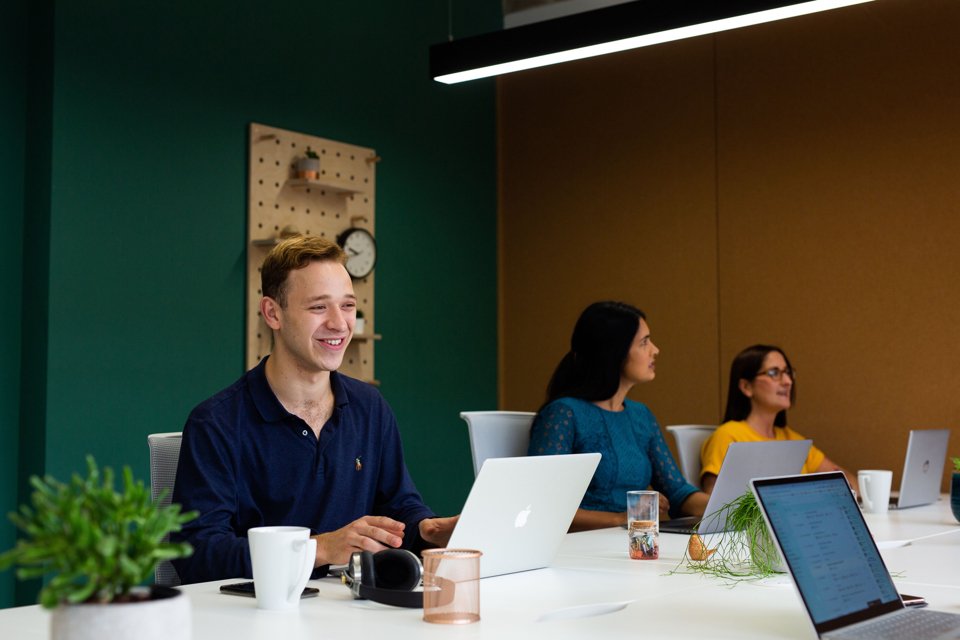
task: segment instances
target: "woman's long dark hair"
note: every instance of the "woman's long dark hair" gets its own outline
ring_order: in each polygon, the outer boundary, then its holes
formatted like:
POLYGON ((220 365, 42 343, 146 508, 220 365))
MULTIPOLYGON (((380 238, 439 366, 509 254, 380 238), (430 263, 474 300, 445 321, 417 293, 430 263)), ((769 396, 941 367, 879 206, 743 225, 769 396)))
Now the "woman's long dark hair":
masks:
POLYGON ((547 403, 562 397, 574 397, 589 401, 605 400, 611 398, 619 388, 622 371, 632 343, 640 326, 640 321, 646 317, 642 311, 626 303, 610 301, 592 303, 582 313, 576 323, 571 339, 571 349, 562 359, 553 373, 547 388, 547 403))
MULTIPOLYGON (((734 359, 731 366, 727 401, 724 418, 724 422, 733 420, 740 421, 745 420, 749 415, 752 407, 750 398, 743 394, 739 385, 740 380, 746 380, 751 381, 755 379, 763 366, 763 361, 770 352, 777 352, 782 355, 789 370, 793 369, 788 358, 782 349, 776 346, 759 344, 748 347, 739 353, 734 359)), ((786 410, 781 410, 775 417, 774 426, 783 427, 787 425, 786 410)), ((791 407, 795 401, 796 385, 795 379, 790 392, 791 407)))

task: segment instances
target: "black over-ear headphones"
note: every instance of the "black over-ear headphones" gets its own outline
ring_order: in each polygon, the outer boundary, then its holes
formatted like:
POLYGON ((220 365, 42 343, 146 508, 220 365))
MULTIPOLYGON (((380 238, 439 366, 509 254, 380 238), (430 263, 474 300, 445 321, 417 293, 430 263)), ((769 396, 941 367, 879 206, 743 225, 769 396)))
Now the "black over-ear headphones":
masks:
POLYGON ((394 606, 413 608, 421 608, 423 604, 423 592, 413 590, 420 585, 423 570, 419 558, 411 552, 403 549, 388 549, 375 553, 367 551, 354 552, 341 577, 343 583, 348 585, 356 598, 365 599, 394 606))

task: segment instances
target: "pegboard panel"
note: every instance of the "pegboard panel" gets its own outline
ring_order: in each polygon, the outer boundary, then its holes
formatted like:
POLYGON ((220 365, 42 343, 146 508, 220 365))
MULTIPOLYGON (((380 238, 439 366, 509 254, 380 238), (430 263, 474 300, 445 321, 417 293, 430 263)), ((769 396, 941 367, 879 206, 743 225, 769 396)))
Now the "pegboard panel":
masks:
MULTIPOLYGON (((294 234, 317 235, 336 240, 341 233, 351 227, 363 228, 375 236, 375 171, 378 160, 375 150, 254 123, 250 125, 247 278, 247 319, 246 365, 248 369, 256 365, 272 348, 272 334, 260 316, 260 267, 267 253, 279 240, 294 234), (307 179, 297 177, 297 162, 304 157, 308 146, 319 155, 319 177, 307 179)), ((364 313, 365 327, 363 334, 356 332, 346 353, 341 371, 348 375, 374 383, 374 342, 381 337, 375 333, 374 292, 374 272, 353 282, 358 301, 358 309, 364 313)))

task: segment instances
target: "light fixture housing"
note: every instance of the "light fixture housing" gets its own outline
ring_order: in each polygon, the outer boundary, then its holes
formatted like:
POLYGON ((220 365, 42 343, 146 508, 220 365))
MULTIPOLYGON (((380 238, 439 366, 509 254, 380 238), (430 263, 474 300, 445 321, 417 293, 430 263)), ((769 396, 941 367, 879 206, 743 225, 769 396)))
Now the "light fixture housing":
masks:
POLYGON ((434 80, 449 84, 498 75, 652 45, 872 1, 868 0, 636 0, 626 3, 430 46, 430 71, 434 80))

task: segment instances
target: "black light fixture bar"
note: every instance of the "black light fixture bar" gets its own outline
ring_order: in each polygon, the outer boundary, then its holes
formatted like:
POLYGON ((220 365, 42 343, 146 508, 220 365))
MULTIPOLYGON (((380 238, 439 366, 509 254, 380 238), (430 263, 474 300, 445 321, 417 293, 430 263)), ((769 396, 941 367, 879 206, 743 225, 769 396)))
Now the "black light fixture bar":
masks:
POLYGON ((635 0, 631 2, 430 46, 430 71, 433 78, 441 82, 457 82, 603 54, 688 37, 869 1, 869 0, 635 0))

